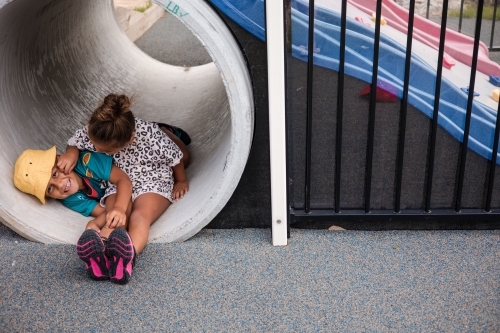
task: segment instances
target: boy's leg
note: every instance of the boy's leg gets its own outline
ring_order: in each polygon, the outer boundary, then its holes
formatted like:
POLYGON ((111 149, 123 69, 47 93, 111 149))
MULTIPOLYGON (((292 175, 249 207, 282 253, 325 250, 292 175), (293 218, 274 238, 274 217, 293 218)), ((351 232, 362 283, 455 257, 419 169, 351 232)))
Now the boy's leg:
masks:
POLYGON ((129 219, 128 231, 136 250, 138 255, 144 248, 148 240, 150 226, 163 214, 171 204, 169 200, 158 194, 154 193, 146 193, 137 197, 134 202, 132 212, 129 219))
POLYGON ((170 139, 176 143, 176 144, 181 150, 183 154, 183 158, 182 159, 184 163, 184 167, 187 168, 190 162, 190 152, 186 145, 182 142, 180 138, 179 138, 173 133, 167 129, 161 126, 161 130, 168 135, 170 139))

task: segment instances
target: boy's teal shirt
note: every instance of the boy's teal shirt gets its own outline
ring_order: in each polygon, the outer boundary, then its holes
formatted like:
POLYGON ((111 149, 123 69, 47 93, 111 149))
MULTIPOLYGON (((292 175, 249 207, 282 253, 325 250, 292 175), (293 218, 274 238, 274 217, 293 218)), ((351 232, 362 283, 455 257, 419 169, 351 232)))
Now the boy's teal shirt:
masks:
POLYGON ((84 183, 88 187, 88 191, 81 190, 74 194, 62 200, 63 205, 86 216, 90 215, 97 204, 104 195, 106 186, 107 186, 106 181, 109 181, 113 160, 111 156, 99 153, 87 151, 80 152, 78 160, 74 170, 82 179, 84 183))

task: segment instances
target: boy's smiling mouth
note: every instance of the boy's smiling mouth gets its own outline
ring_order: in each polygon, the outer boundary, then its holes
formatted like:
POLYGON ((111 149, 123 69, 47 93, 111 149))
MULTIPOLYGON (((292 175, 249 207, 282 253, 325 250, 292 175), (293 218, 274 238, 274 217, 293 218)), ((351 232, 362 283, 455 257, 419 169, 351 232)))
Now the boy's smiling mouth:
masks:
POLYGON ((71 180, 67 180, 69 181, 67 183, 64 191, 65 193, 68 192, 71 186, 71 180))

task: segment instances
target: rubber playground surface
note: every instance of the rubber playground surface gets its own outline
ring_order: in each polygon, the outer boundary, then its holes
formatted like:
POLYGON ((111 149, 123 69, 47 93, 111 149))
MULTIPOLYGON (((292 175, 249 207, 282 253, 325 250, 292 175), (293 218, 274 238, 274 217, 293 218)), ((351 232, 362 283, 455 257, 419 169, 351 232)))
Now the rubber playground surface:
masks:
POLYGON ((288 247, 272 247, 270 229, 204 230, 186 242, 171 244, 149 244, 139 257, 131 281, 125 287, 108 281, 94 282, 86 277, 83 263, 78 258, 73 245, 45 245, 27 241, 0 224, 0 332, 322 332, 496 332, 500 330, 500 231, 417 231, 371 232, 292 230, 288 247))

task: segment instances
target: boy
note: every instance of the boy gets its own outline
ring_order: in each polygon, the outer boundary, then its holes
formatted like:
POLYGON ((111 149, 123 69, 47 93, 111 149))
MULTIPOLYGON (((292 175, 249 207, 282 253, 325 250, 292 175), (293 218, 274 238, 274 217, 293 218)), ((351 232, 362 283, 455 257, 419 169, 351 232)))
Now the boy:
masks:
POLYGON ((86 230, 79 239, 77 246, 77 252, 79 256, 87 265, 87 269, 90 277, 96 280, 102 280, 107 279, 109 264, 104 252, 104 244, 100 237, 106 239, 109 235, 112 242, 111 231, 119 227, 126 227, 127 216, 130 212, 132 185, 130 180, 126 173, 114 165, 112 157, 98 153, 86 151, 81 151, 75 168, 66 175, 57 166, 58 155, 55 146, 47 150, 26 150, 21 154, 16 162, 14 172, 14 184, 19 190, 37 197, 44 205, 46 197, 53 198, 61 201, 65 206, 86 216, 96 217, 87 223, 86 230), (109 186, 106 192, 106 182, 116 185, 116 192, 114 186, 109 186), (100 206, 99 201, 106 201, 107 207, 100 206))

